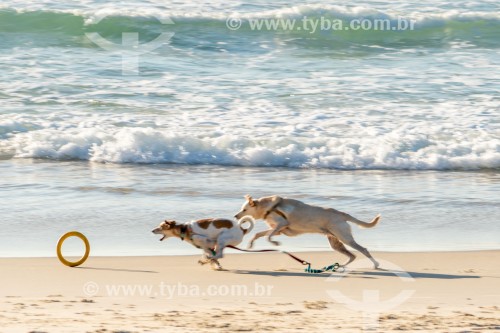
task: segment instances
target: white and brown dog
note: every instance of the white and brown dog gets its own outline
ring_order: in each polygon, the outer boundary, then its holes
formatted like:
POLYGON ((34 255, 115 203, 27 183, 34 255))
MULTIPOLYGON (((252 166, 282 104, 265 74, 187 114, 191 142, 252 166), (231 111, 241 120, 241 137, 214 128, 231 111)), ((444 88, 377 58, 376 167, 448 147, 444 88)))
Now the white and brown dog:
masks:
POLYGON ((380 215, 378 215, 369 223, 358 220, 350 215, 331 208, 325 208, 309 205, 297 200, 276 196, 265 197, 255 200, 251 196, 247 195, 246 200, 241 209, 234 217, 239 218, 249 215, 256 219, 263 219, 268 224, 269 229, 255 234, 249 244, 250 249, 253 245, 254 241, 259 238, 264 236, 268 236, 268 240, 275 245, 279 245, 279 242, 273 241, 271 237, 282 234, 289 236, 294 236, 306 233, 318 233, 326 235, 332 248, 350 257, 343 266, 347 265, 354 260, 356 256, 353 253, 346 249, 345 244, 359 251, 371 260, 376 268, 380 265, 371 255, 367 249, 355 242, 352 235, 351 227, 346 221, 352 222, 364 228, 371 228, 377 225, 380 219, 380 215))
POLYGON ((242 242, 244 235, 251 231, 254 226, 254 219, 249 216, 241 217, 237 222, 228 219, 216 218, 205 219, 179 224, 175 221, 166 220, 151 232, 155 234, 161 234, 164 236, 159 240, 162 241, 169 237, 176 237, 186 241, 194 246, 203 250, 202 260, 197 261, 201 264, 211 263, 212 268, 223 269, 217 259, 223 258, 223 251, 225 247, 229 245, 236 246, 242 242), (249 222, 249 226, 245 228, 242 225, 249 222))

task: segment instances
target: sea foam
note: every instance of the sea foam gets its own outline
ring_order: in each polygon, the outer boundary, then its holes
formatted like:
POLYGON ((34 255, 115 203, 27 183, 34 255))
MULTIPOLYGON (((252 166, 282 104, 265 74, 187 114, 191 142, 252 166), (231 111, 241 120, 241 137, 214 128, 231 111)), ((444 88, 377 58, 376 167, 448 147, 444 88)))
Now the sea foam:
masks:
MULTIPOLYGON (((149 164, 160 163, 203 164, 259 167, 264 166, 302 168, 361 169, 466 170, 500 168, 500 140, 483 131, 471 131, 468 137, 463 137, 463 133, 454 133, 450 130, 435 128, 425 132, 409 127, 398 129, 374 136, 346 137, 282 137, 268 138, 229 134, 209 135, 191 135, 164 129, 144 128, 125 128, 72 128, 61 130, 47 128, 33 131, 11 133, 1 147, 4 152, 14 152, 15 158, 36 158, 60 160, 84 160, 106 163, 140 163, 149 164)), ((0 133, 8 131, 10 124, 0 123, 0 133)), ((14 129, 23 129, 23 125, 16 125, 14 129)))

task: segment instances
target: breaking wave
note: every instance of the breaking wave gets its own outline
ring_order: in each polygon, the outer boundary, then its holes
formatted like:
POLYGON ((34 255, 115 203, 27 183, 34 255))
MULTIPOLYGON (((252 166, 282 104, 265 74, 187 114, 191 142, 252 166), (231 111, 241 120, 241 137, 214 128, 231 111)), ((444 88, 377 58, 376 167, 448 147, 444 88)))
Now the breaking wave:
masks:
POLYGON ((112 129, 80 128, 61 131, 48 128, 29 130, 35 126, 29 124, 0 122, 0 133, 4 138, 0 143, 0 155, 16 158, 31 158, 61 160, 81 160, 97 162, 155 164, 159 163, 224 165, 229 166, 311 168, 352 169, 464 170, 491 169, 500 169, 500 139, 494 137, 486 132, 476 131, 469 133, 470 137, 464 137, 462 133, 447 132, 442 129, 425 133, 409 128, 403 128, 377 137, 342 138, 329 137, 319 138, 302 137, 267 139, 246 136, 222 134, 217 136, 198 136, 184 135, 167 130, 150 128, 120 128, 112 129))
POLYGON ((145 40, 153 39, 166 30, 178 34, 171 42, 182 45, 181 39, 187 33, 200 32, 203 37, 215 35, 236 38, 250 38, 254 36, 277 36, 287 40, 295 38, 303 39, 301 45, 310 43, 312 47, 339 47, 331 41, 339 41, 357 43, 367 43, 371 45, 388 45, 401 48, 418 45, 432 45, 447 44, 451 41, 467 41, 477 45, 495 47, 499 46, 500 14, 492 12, 470 12, 462 13, 454 11, 433 14, 427 13, 410 13, 403 18, 416 21, 414 30, 394 31, 359 30, 355 31, 324 31, 311 35, 310 31, 282 31, 284 29, 251 31, 248 20, 277 18, 284 19, 298 19, 305 16, 312 20, 320 17, 345 21, 356 19, 376 20, 383 19, 397 21, 397 15, 362 7, 315 5, 303 5, 280 9, 246 13, 182 13, 150 8, 140 9, 115 8, 95 10, 39 10, 0 8, 0 33, 27 33, 81 36, 88 32, 99 32, 102 36, 112 38, 121 38, 122 32, 134 31, 139 33, 141 38, 145 40), (235 32, 226 27, 226 20, 230 17, 237 17, 243 21, 242 28, 235 32))

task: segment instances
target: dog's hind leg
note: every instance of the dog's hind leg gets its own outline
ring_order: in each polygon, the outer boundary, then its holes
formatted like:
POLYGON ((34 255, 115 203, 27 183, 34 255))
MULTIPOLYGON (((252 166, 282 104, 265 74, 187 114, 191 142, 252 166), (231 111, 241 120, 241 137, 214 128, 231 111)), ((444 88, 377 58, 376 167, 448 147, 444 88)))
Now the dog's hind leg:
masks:
POLYGON ((209 258, 213 260, 219 259, 223 257, 223 250, 226 245, 224 242, 219 241, 216 246, 215 250, 215 254, 214 255, 209 258))
POLYGON ((223 252, 224 248, 228 245, 228 241, 223 237, 219 237, 216 243, 214 250, 214 254, 210 256, 209 257, 212 268, 212 269, 217 270, 224 270, 220 264, 218 260, 219 259, 223 257, 223 252))
POLYGON ((349 257, 349 259, 341 266, 345 266, 352 262, 356 257, 353 253, 349 251, 339 239, 333 235, 327 235, 328 240, 332 248, 333 249, 349 257))
POLYGON ((339 233, 338 237, 343 243, 347 245, 360 252, 373 262, 375 270, 379 267, 379 263, 373 258, 368 250, 357 243, 355 241, 352 236, 351 234, 345 235, 347 234, 341 235, 339 233))

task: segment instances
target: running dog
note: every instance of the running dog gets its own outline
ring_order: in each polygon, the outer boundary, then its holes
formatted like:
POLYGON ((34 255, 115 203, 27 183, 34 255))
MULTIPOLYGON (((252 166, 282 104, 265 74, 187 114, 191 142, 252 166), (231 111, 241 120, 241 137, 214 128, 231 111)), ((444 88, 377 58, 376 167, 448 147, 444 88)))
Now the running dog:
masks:
POLYGON ((251 231, 254 226, 254 219, 248 215, 240 219, 236 222, 226 219, 217 218, 205 219, 179 224, 175 221, 169 220, 165 220, 156 228, 151 231, 155 234, 161 234, 164 236, 159 240, 162 241, 169 237, 176 237, 187 242, 204 251, 202 257, 198 262, 202 265, 209 263, 218 270, 223 270, 218 260, 223 257, 223 251, 225 247, 229 245, 236 246, 242 242, 244 235, 251 231), (245 223, 250 223, 246 229, 242 225, 245 223))
POLYGON ((373 263, 375 268, 379 268, 379 263, 373 258, 367 249, 355 242, 352 235, 351 227, 346 221, 352 222, 364 228, 371 228, 377 225, 380 219, 380 213, 369 223, 358 220, 350 215, 331 208, 325 208, 309 205, 297 200, 275 196, 264 197, 254 200, 251 196, 245 195, 246 200, 241 209, 234 217, 241 218, 248 215, 256 219, 263 219, 268 224, 269 229, 255 234, 249 244, 250 249, 253 245, 254 241, 260 237, 267 236, 269 241, 275 245, 280 245, 280 243, 272 240, 273 236, 283 234, 287 236, 294 236, 306 233, 318 233, 326 235, 332 248, 348 256, 350 258, 342 265, 345 266, 353 261, 356 257, 353 253, 346 249, 345 244, 360 252, 370 259, 373 263))

